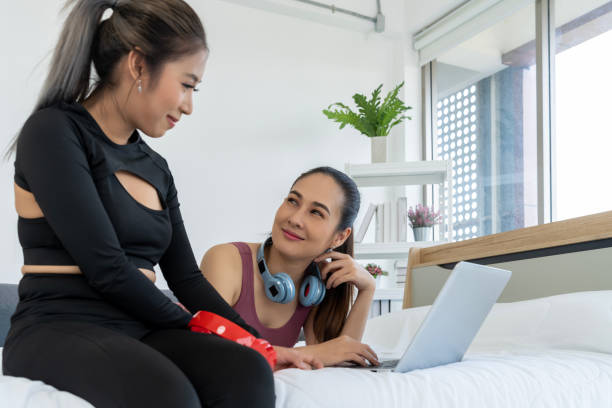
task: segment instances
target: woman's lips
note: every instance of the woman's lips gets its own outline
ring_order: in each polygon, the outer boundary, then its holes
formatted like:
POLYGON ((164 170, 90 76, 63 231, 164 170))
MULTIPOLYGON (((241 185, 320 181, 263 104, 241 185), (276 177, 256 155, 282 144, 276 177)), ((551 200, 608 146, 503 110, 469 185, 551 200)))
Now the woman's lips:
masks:
POLYGON ((298 240, 302 240, 304 239, 286 230, 282 229, 282 231, 286 238, 296 241, 298 240))
POLYGON ((178 121, 178 119, 176 119, 169 115, 167 115, 167 119, 169 123, 171 128, 175 126, 175 125, 178 121))

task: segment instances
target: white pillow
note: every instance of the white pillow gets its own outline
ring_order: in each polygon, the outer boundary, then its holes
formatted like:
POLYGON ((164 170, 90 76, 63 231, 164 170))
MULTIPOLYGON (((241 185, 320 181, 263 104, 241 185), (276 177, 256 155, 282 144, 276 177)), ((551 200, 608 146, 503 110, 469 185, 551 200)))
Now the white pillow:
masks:
POLYGON ((593 291, 591 292, 581 292, 541 299, 541 302, 549 303, 550 307, 534 336, 534 344, 562 348, 567 348, 608 353, 612 353, 612 291, 593 291))
MULTIPOLYGON (((565 348, 608 353, 612 353, 612 291, 592 291, 566 294, 524 301, 495 304, 469 349, 490 348, 502 348, 508 346, 556 348, 565 348)), ((371 345, 379 354, 395 356, 406 348, 431 306, 424 306, 400 311, 370 319, 367 323, 363 341, 371 345)))

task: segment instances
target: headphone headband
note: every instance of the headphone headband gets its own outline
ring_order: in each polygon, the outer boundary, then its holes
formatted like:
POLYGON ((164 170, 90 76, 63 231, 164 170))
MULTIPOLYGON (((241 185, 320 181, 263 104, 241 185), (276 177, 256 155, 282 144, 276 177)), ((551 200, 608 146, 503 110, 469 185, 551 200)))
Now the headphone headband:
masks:
POLYGON ((259 270, 262 275, 266 272, 268 271, 268 269, 265 260, 264 251, 265 247, 273 245, 272 244, 272 238, 268 237, 264 242, 263 244, 259 246, 257 254, 257 262, 259 270))

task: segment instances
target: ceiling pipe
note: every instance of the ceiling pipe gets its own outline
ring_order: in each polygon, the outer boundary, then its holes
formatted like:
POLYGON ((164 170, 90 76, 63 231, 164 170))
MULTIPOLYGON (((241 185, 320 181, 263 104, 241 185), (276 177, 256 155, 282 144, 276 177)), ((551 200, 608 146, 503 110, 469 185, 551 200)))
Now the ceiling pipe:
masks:
POLYGON ((311 0, 294 0, 296 1, 307 4, 326 9, 331 10, 332 13, 340 13, 349 15, 358 18, 367 20, 373 22, 375 26, 375 31, 379 33, 384 32, 385 26, 385 18, 381 11, 381 7, 380 0, 377 0, 377 13, 375 17, 370 17, 353 11, 322 3, 317 1, 311 0))

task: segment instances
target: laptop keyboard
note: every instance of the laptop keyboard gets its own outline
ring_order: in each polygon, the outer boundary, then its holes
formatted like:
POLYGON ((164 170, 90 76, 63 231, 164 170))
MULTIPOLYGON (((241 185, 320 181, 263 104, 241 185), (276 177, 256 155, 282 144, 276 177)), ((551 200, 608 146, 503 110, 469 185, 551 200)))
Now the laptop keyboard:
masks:
POLYGON ((381 363, 377 366, 371 366, 370 368, 376 369, 380 369, 393 368, 399 363, 399 359, 394 359, 396 360, 387 360, 380 362, 381 363))

